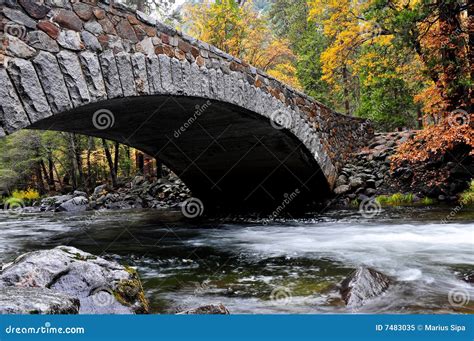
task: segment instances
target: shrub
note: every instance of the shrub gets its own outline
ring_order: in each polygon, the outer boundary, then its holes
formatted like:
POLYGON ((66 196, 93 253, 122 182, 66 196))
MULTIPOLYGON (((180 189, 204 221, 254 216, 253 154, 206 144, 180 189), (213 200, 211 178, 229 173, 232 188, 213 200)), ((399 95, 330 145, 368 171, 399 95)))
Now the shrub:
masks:
POLYGON ((25 190, 16 190, 12 192, 12 196, 4 200, 6 201, 3 202, 7 202, 11 200, 17 201, 21 201, 25 203, 31 204, 34 201, 40 198, 40 196, 39 192, 33 189, 29 189, 25 190))
POLYGON ((385 206, 400 206, 416 204, 427 205, 431 205, 435 202, 433 199, 426 197, 419 201, 420 202, 415 203, 415 198, 412 193, 404 194, 400 193, 396 193, 390 196, 384 195, 379 196, 375 199, 380 205, 385 206))
POLYGON ((474 205, 474 179, 472 182, 471 180, 470 188, 465 191, 462 193, 461 194, 459 200, 461 204, 466 205, 474 205))

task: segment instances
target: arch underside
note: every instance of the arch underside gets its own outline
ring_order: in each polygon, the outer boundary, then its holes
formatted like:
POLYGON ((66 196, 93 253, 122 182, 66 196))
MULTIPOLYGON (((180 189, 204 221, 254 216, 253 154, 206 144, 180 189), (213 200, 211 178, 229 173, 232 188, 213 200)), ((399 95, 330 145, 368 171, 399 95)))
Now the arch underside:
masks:
POLYGON ((293 196, 293 204, 309 203, 326 197, 329 192, 329 185, 320 167, 302 142, 286 129, 276 129, 269 119, 236 105, 218 101, 186 96, 156 95, 108 100, 91 104, 43 119, 33 124, 28 128, 71 132, 109 139, 128 145, 158 158, 178 175, 192 191, 193 196, 202 200, 207 208, 224 208, 232 210, 247 210, 266 208, 272 210, 283 205, 286 197, 293 196), (106 129, 97 129, 93 121, 93 114, 102 109, 110 110, 114 117, 114 125, 106 129))

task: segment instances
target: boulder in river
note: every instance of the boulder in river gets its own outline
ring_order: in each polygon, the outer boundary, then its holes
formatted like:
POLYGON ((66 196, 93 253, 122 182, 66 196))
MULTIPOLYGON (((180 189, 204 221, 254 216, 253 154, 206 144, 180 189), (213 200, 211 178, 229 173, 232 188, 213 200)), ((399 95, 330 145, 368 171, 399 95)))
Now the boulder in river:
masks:
POLYGON ((68 295, 45 288, 35 287, 25 287, 11 286, 9 287, 5 287, 0 290, 0 314, 78 314, 80 305, 79 300, 68 295))
POLYGON ((71 297, 76 298, 80 301, 79 314, 123 314, 148 313, 148 304, 145 298, 141 283, 135 270, 122 266, 115 262, 109 261, 72 247, 60 246, 53 249, 31 252, 20 256, 11 263, 4 265, 0 271, 0 288, 17 287, 31 287, 48 288, 57 293, 62 293, 71 297))
POLYGON ((41 200, 41 204, 40 209, 42 211, 53 211, 57 208, 62 204, 68 201, 73 199, 73 195, 57 195, 59 196, 54 196, 45 198, 41 200))
POLYGON ((57 210, 59 211, 74 212, 82 212, 87 210, 88 204, 88 200, 86 197, 80 196, 69 200, 63 203, 59 206, 57 210))
POLYGON ((378 296, 388 289, 391 283, 391 279, 387 276, 377 271, 370 268, 365 268, 361 267, 352 273, 341 283, 340 288, 341 295, 347 306, 354 307, 362 306, 367 300, 378 296))
POLYGON ((177 315, 230 315, 230 314, 229 310, 222 304, 218 304, 220 305, 211 305, 203 306, 177 313, 179 314, 177 315))

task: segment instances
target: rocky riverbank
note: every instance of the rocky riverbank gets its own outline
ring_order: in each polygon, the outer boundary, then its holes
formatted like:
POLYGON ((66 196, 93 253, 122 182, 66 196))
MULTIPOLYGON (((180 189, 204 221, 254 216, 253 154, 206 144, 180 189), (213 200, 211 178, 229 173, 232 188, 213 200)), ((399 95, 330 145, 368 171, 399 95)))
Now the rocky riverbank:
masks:
MULTIPOLYGON (((29 252, 0 267, 0 314, 146 314, 151 312, 138 273, 133 269, 69 246, 59 246, 53 249, 29 252)), ((357 309, 387 291, 394 282, 394 280, 371 268, 358 268, 339 284, 334 285, 332 289, 339 292, 341 298, 349 309, 357 309)), ((230 315, 229 310, 223 305, 218 303, 185 310, 176 314, 182 315, 230 315)))
POLYGON ((130 180, 122 180, 122 184, 119 188, 115 189, 106 184, 102 185, 96 187, 90 197, 87 193, 80 191, 74 191, 73 193, 49 197, 42 199, 38 207, 40 211, 71 212, 79 212, 88 210, 111 209, 150 208, 156 209, 177 207, 190 196, 190 191, 182 181, 171 172, 167 177, 153 180, 149 180, 143 176, 137 176, 130 180))
POLYGON ((409 196, 411 203, 427 202, 431 203, 438 202, 456 202, 459 198, 459 193, 468 187, 471 176, 474 171, 473 165, 468 163, 464 164, 450 161, 433 163, 427 163, 426 167, 439 174, 439 182, 435 184, 428 181, 424 182, 420 178, 420 174, 416 174, 416 170, 408 166, 394 169, 391 165, 391 158, 396 152, 399 145, 415 136, 416 131, 402 131, 404 132, 376 133, 374 139, 364 148, 354 155, 352 160, 342 168, 337 179, 335 190, 335 196, 330 203, 336 207, 349 206, 353 203, 362 201, 380 196, 388 196, 396 194, 409 196))
POLYGON ((54 313, 85 314, 126 314, 147 313, 149 309, 138 274, 132 269, 68 246, 60 246, 53 249, 32 252, 21 255, 12 262, 2 265, 0 272, 0 314, 50 314, 54 313))
MULTIPOLYGON (((53 249, 37 251, 24 254, 18 257, 10 263, 5 264, 0 267, 0 314, 146 314, 150 312, 148 303, 138 274, 133 268, 127 267, 69 246, 59 246, 53 249)), ((228 315, 229 311, 225 306, 219 304, 199 307, 180 312, 185 315, 203 315, 207 314, 228 315)))

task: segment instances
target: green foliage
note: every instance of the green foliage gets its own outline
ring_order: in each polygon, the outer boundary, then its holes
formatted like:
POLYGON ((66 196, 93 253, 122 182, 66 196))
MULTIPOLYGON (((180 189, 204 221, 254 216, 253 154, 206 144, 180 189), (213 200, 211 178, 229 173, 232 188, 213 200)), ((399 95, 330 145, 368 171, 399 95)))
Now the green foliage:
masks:
POLYGON ((420 204, 427 206, 429 206, 434 204, 437 202, 434 199, 426 197, 424 197, 420 202, 420 204))
MULTIPOLYGON (((110 166, 106 158, 104 147, 100 139, 91 137, 68 133, 49 131, 21 130, 0 140, 0 194, 4 196, 11 196, 15 189, 19 190, 15 193, 22 200, 31 200, 35 198, 27 198, 32 190, 42 195, 47 192, 68 191, 75 189, 91 190, 97 185, 108 181, 110 176, 110 166), (27 197, 21 197, 22 192, 27 197)), ((117 176, 128 177, 135 173, 135 164, 132 160, 135 155, 128 146, 119 145, 117 176)), ((115 144, 108 143, 113 160, 115 157, 115 144)))
POLYGON ((405 81, 399 78, 379 78, 372 81, 371 85, 362 87, 361 90, 360 104, 356 111, 355 115, 360 117, 369 118, 377 125, 380 130, 388 131, 392 131, 399 127, 416 127, 417 110, 419 110, 417 106, 413 101, 413 94, 410 93, 409 88, 405 81))
POLYGON ((396 193, 392 195, 383 195, 377 196, 375 200, 382 206, 398 206, 421 205, 431 205, 435 203, 433 199, 426 197, 419 201, 415 201, 415 197, 414 194, 410 193, 405 194, 401 193, 396 193))
POLYGON ((33 189, 29 189, 25 190, 15 190, 13 191, 11 196, 4 199, 3 198, 3 203, 7 205, 13 205, 17 204, 24 205, 30 205, 40 198, 40 195, 38 191, 33 189))
POLYGON ((322 65, 320 59, 321 53, 328 47, 328 39, 323 33, 321 25, 308 21, 308 6, 306 0, 275 0, 269 12, 269 16, 276 34, 288 40, 291 47, 297 56, 296 65, 296 73, 299 81, 306 93, 318 100, 339 109, 341 101, 330 95, 330 90, 328 84, 321 79, 322 75, 322 65))
POLYGON ((469 189, 468 189, 462 193, 461 193, 459 201, 462 204, 468 206, 474 206, 474 181, 471 181, 471 183, 469 189))

